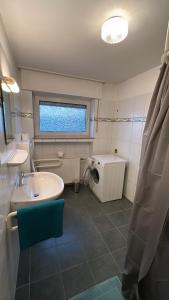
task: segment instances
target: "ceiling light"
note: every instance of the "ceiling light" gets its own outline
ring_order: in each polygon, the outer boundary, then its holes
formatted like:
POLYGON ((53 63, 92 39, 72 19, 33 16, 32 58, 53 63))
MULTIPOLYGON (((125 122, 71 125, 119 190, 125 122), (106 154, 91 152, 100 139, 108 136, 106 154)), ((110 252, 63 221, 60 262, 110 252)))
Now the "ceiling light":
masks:
POLYGON ((113 44, 118 43, 125 39, 127 37, 128 33, 128 22, 125 18, 117 16, 110 18, 105 21, 102 26, 101 32, 101 36, 102 40, 110 44, 113 44))
POLYGON ((1 80, 1 84, 2 90, 6 92, 19 93, 20 90, 18 85, 14 78, 10 77, 3 77, 2 82, 1 80))

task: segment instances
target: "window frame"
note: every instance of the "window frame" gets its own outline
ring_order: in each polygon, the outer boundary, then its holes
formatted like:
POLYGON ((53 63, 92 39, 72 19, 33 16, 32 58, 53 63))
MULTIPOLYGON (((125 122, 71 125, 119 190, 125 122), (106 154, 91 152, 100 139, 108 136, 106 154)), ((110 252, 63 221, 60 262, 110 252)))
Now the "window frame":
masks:
POLYGON ((86 138, 90 138, 90 119, 91 109, 90 100, 82 99, 74 99, 58 97, 37 96, 36 97, 35 95, 34 102, 34 132, 35 138, 69 138, 67 139, 74 138, 81 138, 79 139, 86 138), (86 107, 86 131, 84 132, 64 132, 41 132, 40 129, 40 120, 39 107, 39 103, 42 101, 47 102, 62 103, 76 105, 85 105, 86 107))

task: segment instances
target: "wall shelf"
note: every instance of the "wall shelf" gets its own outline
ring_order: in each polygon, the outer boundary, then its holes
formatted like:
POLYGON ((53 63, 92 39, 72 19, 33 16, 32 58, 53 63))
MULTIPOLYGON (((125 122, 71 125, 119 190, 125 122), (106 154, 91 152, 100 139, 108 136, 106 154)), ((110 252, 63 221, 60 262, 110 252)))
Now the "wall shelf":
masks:
POLYGON ((24 150, 18 149, 16 149, 14 154, 10 158, 7 163, 8 166, 13 166, 13 167, 21 165, 27 160, 28 156, 28 152, 24 150))

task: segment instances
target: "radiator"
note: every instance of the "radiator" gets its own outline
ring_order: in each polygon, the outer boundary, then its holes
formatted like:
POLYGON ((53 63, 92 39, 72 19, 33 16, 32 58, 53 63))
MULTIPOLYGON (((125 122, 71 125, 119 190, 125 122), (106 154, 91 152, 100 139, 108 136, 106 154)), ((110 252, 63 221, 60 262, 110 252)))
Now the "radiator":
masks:
POLYGON ((65 184, 72 183, 76 181, 80 182, 80 158, 65 158, 61 159, 57 158, 52 158, 48 159, 38 159, 33 161, 34 169, 36 171, 42 171, 51 172, 56 174, 60 176, 63 180, 65 184))

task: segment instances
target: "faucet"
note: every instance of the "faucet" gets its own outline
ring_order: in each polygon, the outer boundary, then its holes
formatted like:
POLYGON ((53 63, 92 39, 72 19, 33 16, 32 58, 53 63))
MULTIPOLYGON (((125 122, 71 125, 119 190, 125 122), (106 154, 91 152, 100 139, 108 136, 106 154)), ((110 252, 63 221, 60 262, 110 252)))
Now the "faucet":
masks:
POLYGON ((25 178, 34 176, 34 174, 32 173, 26 173, 21 171, 20 173, 19 171, 19 186, 22 186, 23 184, 23 179, 25 178))

